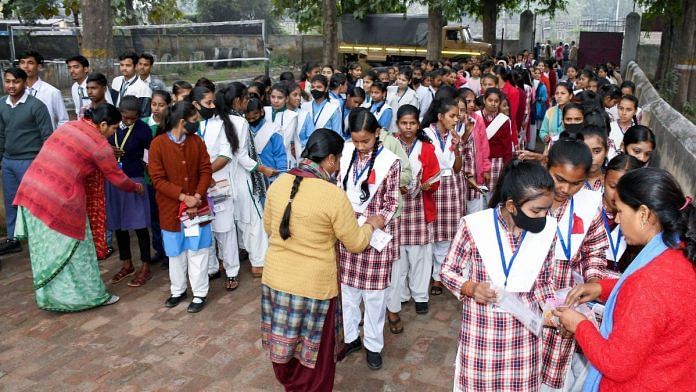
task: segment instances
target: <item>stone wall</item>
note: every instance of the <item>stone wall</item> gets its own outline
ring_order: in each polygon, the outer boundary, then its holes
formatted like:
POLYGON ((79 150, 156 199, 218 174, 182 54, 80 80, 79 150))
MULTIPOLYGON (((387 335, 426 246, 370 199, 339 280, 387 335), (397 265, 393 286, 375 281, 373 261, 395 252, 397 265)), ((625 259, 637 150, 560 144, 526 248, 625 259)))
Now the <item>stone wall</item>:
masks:
POLYGON ((637 88, 636 94, 639 98, 644 114, 642 122, 651 128, 656 136, 657 144, 652 164, 668 171, 676 177, 686 194, 692 195, 696 194, 696 177, 693 171, 696 166, 696 126, 662 99, 657 91, 650 82, 647 76, 637 63, 631 62, 628 66, 626 79, 631 80, 636 84, 637 88))

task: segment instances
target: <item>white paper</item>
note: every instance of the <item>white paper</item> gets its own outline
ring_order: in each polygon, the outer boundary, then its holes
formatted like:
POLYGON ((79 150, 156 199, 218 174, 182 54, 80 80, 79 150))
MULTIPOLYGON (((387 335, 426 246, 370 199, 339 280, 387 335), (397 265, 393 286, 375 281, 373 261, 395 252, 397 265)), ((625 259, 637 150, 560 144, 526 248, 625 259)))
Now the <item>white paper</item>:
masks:
MULTIPOLYGON (((385 232, 379 229, 375 229, 371 237, 370 241, 370 245, 376 250, 380 252, 384 249, 393 238, 391 234, 385 232)), ((363 226, 365 223, 367 218, 363 215, 359 216, 357 221, 359 226, 363 226)))
POLYGON ((216 214, 217 213, 221 212, 225 210, 225 205, 221 203, 217 203, 219 204, 215 204, 213 210, 216 214))
POLYGON ((498 290, 499 295, 497 305, 500 308, 510 314, 519 321, 536 336, 539 336, 543 327, 542 316, 538 313, 531 309, 515 295, 504 290, 498 290))
POLYGON ((584 284, 585 282, 583 277, 582 274, 578 273, 578 272, 573 270, 572 272, 572 276, 575 284, 580 285, 580 284, 584 284))
POLYGON ((196 224, 189 227, 185 227, 184 232, 185 237, 198 237, 200 234, 200 225, 196 224))
POLYGON ((451 169, 441 169, 440 174, 441 177, 447 177, 452 176, 453 172, 453 170, 451 169))
POLYGON ((149 163, 149 150, 147 149, 145 149, 143 155, 143 162, 147 164, 149 163))

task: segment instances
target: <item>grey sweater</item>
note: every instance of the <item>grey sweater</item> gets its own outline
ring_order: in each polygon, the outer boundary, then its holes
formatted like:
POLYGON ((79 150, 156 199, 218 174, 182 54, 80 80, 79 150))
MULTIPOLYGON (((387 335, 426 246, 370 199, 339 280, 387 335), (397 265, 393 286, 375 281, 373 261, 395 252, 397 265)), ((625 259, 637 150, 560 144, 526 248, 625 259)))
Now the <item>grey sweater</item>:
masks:
POLYGON ((43 102, 33 96, 29 95, 24 103, 19 104, 13 108, 6 102, 7 96, 0 98, 0 156, 4 158, 23 160, 34 159, 47 139, 53 133, 53 125, 48 110, 43 102))

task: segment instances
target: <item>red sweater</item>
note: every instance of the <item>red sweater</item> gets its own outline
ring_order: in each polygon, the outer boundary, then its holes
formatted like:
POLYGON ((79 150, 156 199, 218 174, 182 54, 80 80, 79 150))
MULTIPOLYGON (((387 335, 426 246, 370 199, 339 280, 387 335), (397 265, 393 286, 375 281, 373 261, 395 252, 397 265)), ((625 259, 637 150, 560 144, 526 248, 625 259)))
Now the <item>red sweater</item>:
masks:
MULTIPOLYGON (((505 121, 493 137, 488 140, 489 143, 490 159, 497 158, 503 158, 503 162, 506 163, 513 159, 513 154, 512 147, 513 143, 511 121, 505 121)), ((486 120, 484 115, 484 125, 488 127, 492 121, 490 122, 486 120)))
MULTIPOLYGON (((421 151, 419 158, 422 164, 422 175, 421 182, 422 184, 436 175, 440 170, 439 162, 435 153, 435 149, 432 143, 422 143, 421 151)), ((422 195, 425 214, 425 219, 427 223, 435 221, 436 217, 436 207, 434 199, 434 193, 439 187, 440 182, 436 182, 428 191, 423 191, 422 195)))
MULTIPOLYGON (((696 391, 696 297, 696 270, 680 250, 669 249, 627 279, 622 286, 614 311, 614 327, 609 339, 604 339, 590 321, 583 321, 577 326, 576 339, 588 359, 603 376, 600 386, 600 392, 619 391, 696 391)), ((606 300, 618 280, 602 280, 602 300, 606 300)))

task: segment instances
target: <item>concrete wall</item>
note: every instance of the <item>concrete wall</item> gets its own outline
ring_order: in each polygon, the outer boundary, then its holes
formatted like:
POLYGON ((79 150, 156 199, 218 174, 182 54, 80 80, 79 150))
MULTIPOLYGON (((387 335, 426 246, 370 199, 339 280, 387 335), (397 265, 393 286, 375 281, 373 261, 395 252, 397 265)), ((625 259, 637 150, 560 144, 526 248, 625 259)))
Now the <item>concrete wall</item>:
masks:
POLYGON ((632 80, 637 86, 637 95, 644 112, 642 123, 650 127, 655 134, 657 142, 653 164, 672 173, 679 182, 686 194, 691 195, 696 194, 696 177, 693 170, 696 165, 696 126, 662 99, 641 68, 633 61, 628 66, 626 80, 632 80))
POLYGON ((641 44, 638 48, 636 61, 640 66, 643 71, 649 80, 654 80, 657 68, 659 56, 660 49, 660 45, 650 44, 641 44))

